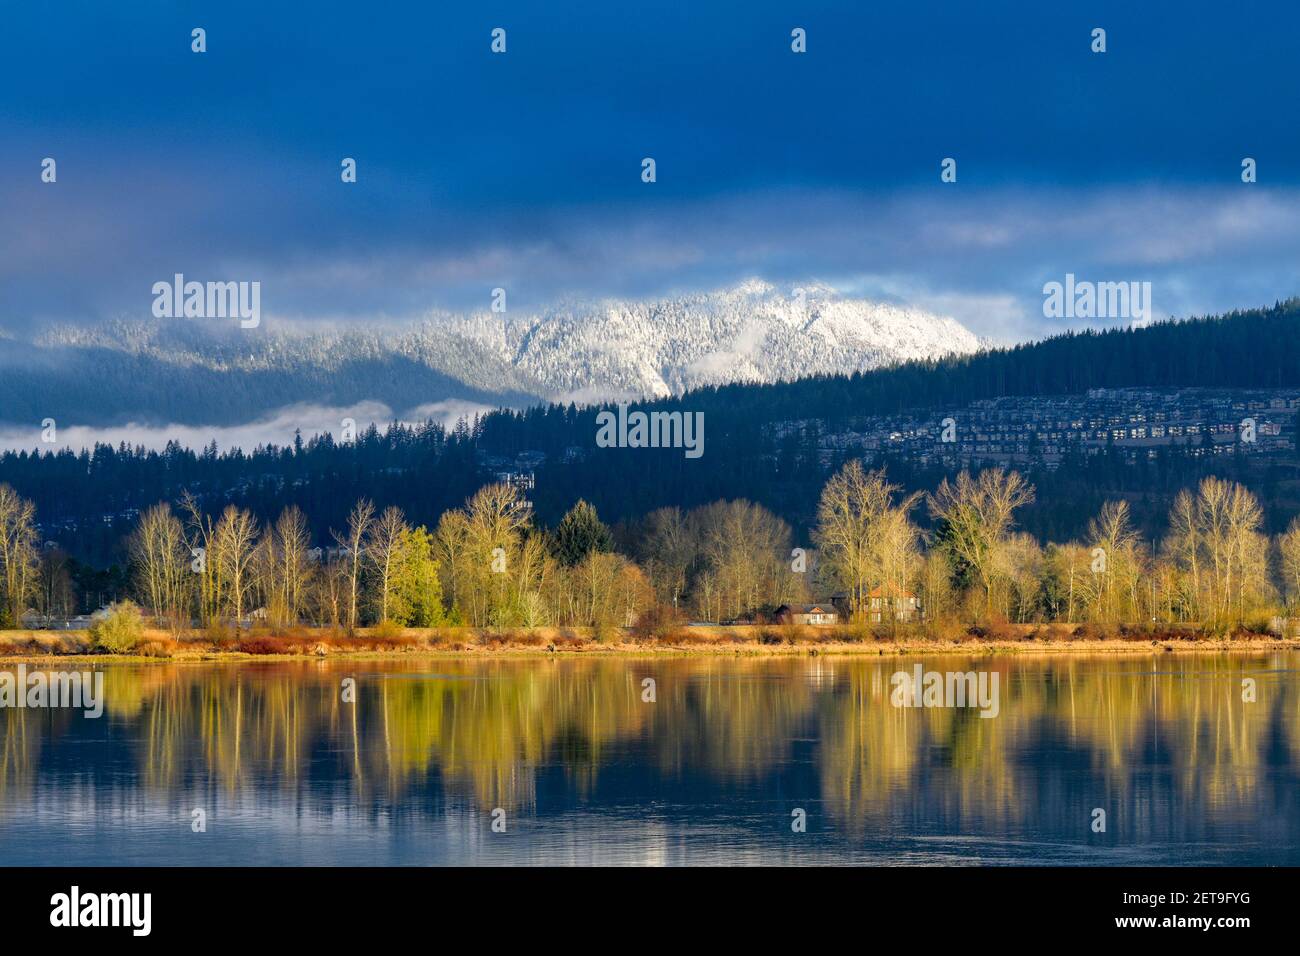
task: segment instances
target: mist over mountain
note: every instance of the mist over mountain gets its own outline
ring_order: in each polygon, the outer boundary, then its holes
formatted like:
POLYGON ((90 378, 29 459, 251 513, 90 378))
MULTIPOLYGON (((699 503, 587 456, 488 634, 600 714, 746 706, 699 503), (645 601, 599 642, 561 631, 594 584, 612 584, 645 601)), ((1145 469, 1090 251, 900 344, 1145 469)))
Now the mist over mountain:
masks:
POLYGON ((477 407, 522 407, 546 401, 590 401, 675 395, 692 388, 736 382, 773 383, 811 375, 859 372, 900 361, 973 353, 981 342, 956 321, 915 309, 846 297, 821 284, 784 289, 754 279, 725 290, 644 301, 565 302, 536 313, 435 314, 415 324, 344 327, 264 322, 260 328, 243 330, 234 322, 217 319, 119 320, 96 326, 55 326, 28 340, 12 338, 0 344, 0 422, 29 424, 51 416, 63 426, 231 426, 258 421, 281 421, 286 407, 386 409, 399 418, 426 415, 433 409, 452 417, 477 407))

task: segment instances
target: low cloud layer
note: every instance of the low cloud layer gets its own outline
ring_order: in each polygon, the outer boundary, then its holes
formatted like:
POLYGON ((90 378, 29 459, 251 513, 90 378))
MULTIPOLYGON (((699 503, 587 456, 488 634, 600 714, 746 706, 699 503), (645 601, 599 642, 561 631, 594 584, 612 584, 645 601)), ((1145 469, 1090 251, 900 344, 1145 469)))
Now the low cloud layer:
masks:
POLYGON ((0 449, 48 452, 69 448, 75 451, 101 444, 162 449, 172 440, 188 448, 199 450, 215 441, 221 452, 238 447, 249 451, 260 445, 290 446, 299 430, 304 440, 329 432, 337 441, 342 437, 347 419, 352 421, 358 434, 373 424, 383 431, 395 420, 407 423, 423 423, 431 420, 450 429, 462 418, 471 423, 475 417, 491 411, 490 407, 465 401, 449 400, 418 406, 399 416, 381 402, 364 402, 345 407, 332 407, 303 404, 287 406, 248 424, 230 426, 186 425, 146 426, 131 424, 116 427, 98 428, 74 425, 56 428, 53 443, 42 438, 49 433, 43 429, 0 425, 0 449))

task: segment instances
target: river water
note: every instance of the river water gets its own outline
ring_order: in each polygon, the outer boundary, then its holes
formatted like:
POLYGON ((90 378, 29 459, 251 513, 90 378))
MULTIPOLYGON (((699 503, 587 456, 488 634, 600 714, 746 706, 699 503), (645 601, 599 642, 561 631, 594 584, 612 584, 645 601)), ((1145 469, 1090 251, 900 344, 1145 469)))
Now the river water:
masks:
POLYGON ((1300 864, 1300 673, 1294 653, 1244 655, 704 658, 559 658, 104 665, 102 717, 70 707, 0 707, 0 864, 367 865, 510 864, 1300 864), (900 698, 898 672, 913 674, 919 663, 925 673, 981 675, 997 700, 900 698))

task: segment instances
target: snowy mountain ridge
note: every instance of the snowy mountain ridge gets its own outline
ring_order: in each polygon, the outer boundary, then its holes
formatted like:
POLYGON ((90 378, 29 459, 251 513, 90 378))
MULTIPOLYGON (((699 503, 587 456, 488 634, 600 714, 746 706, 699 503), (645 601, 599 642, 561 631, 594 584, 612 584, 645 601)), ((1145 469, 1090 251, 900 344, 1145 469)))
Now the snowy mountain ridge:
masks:
POLYGON ((206 423, 258 414, 296 402, 342 405, 374 399, 397 411, 446 400, 517 406, 537 401, 588 401, 673 395, 695 387, 736 382, 772 382, 819 374, 850 373, 900 361, 974 352, 982 343, 958 322, 916 309, 845 296, 819 283, 783 288, 754 279, 722 290, 647 300, 566 301, 539 312, 434 313, 412 324, 351 326, 277 322, 272 314, 254 331, 221 320, 183 319, 117 320, 99 325, 51 327, 7 362, 9 388, 0 385, 4 407, 27 414, 53 407, 74 420, 145 420, 206 423))

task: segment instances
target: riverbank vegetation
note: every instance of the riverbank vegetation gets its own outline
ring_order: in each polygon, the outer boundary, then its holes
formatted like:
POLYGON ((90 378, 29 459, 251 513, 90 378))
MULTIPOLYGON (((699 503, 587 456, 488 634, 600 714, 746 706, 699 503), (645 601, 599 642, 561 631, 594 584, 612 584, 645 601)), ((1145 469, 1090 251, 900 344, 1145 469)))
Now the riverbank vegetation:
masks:
MULTIPOLYGON (((903 494, 885 475, 852 460, 829 479, 822 492, 810 541, 796 542, 787 523, 748 500, 718 501, 695 509, 659 508, 637 521, 607 528, 590 504, 579 500, 554 528, 539 527, 525 498, 512 484, 487 484, 429 526, 414 523, 399 508, 361 499, 328 541, 312 541, 302 510, 291 505, 264 527, 251 511, 230 504, 215 510, 193 495, 149 507, 126 538, 134 594, 149 624, 167 642, 192 641, 217 650, 261 640, 265 648, 296 639, 326 647, 335 639, 402 642, 411 633, 469 635, 447 641, 471 647, 509 633, 506 643, 527 643, 542 628, 598 641, 689 640, 691 622, 751 625, 743 640, 764 643, 835 641, 982 639, 1003 629, 1064 625, 1070 640, 1089 635, 1149 640, 1190 634, 1221 637, 1284 635, 1289 610, 1300 600, 1300 520, 1275 539, 1265 535, 1260 504, 1243 485, 1211 477, 1175 495, 1163 539, 1147 542, 1135 532, 1126 501, 1106 501, 1079 541, 1043 542, 1016 529, 1016 512, 1035 498, 1035 489, 1015 471, 962 472, 927 493, 903 494), (842 628, 804 632, 780 621, 778 607, 812 600, 835 604, 842 628)), ((0 484, 0 626, 33 628, 68 615, 74 598, 58 549, 42 547, 32 503, 0 484)), ((114 621, 131 611, 120 608, 100 613, 114 621)))
POLYGON ((1215 638, 1196 628, 1101 627, 1050 623, 1027 625, 1006 624, 946 631, 920 625, 888 628, 841 625, 818 627, 758 625, 715 626, 695 625, 652 633, 638 628, 615 628, 598 632, 590 628, 360 628, 352 634, 317 628, 272 629, 260 626, 216 637, 204 632, 188 632, 178 637, 158 628, 144 628, 127 644, 107 644, 89 631, 0 631, 0 659, 40 661, 55 658, 77 658, 181 661, 365 658, 410 659, 446 657, 757 656, 992 654, 1115 654, 1263 652, 1300 650, 1300 640, 1238 630, 1215 638))

